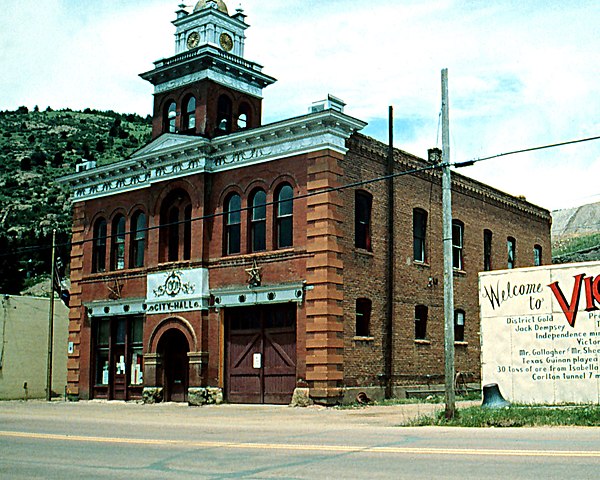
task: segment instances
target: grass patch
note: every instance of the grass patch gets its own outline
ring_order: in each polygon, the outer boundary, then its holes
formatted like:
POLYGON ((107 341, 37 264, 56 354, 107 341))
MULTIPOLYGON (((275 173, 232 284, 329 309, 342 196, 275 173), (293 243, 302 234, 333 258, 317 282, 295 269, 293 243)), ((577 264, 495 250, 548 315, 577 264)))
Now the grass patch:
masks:
MULTIPOLYGON (((441 404, 445 402, 445 399, 443 395, 432 395, 422 398, 415 397, 407 398, 393 398, 373 401, 367 404, 363 404, 356 402, 349 404, 336 406, 335 408, 342 409, 355 409, 364 408, 370 406, 388 406, 412 404, 441 404)), ((477 390, 463 395, 456 395, 456 401, 468 401, 475 400, 480 401, 482 400, 481 391, 477 390)))
POLYGON ((469 427, 526 427, 549 426, 600 426, 600 406, 595 405, 577 406, 524 406, 514 405, 509 407, 497 409, 489 409, 478 406, 458 410, 454 419, 450 420, 445 419, 444 412, 431 416, 422 416, 403 425, 404 426, 446 426, 469 427))

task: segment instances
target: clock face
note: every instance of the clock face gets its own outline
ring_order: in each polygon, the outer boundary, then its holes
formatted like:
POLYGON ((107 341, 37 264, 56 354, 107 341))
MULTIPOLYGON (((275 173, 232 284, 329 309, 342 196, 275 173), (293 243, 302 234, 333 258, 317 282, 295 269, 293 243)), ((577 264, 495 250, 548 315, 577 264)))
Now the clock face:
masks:
POLYGON ((197 32, 193 32, 188 36, 187 41, 187 45, 189 49, 191 49, 197 47, 199 43, 200 39, 199 35, 197 32))
POLYGON ((230 35, 226 33, 222 33, 219 38, 221 47, 226 51, 228 52, 232 50, 233 48, 233 41, 230 35))

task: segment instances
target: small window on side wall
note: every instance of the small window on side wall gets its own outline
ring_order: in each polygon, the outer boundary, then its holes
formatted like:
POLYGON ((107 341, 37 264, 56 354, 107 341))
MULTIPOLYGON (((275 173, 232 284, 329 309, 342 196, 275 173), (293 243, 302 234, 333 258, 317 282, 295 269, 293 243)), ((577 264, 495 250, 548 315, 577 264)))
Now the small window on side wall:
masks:
POLYGON ((196 100, 194 96, 191 96, 188 100, 186 104, 186 112, 184 122, 184 130, 194 130, 196 126, 196 100))
POLYGON ((488 271, 492 270, 492 233, 489 229, 484 230, 483 247, 484 252, 483 259, 483 267, 484 271, 488 271))
POLYGON ((372 195, 365 191, 357 190, 355 193, 355 247, 367 250, 372 252, 371 229, 372 199, 372 195))
POLYGON ((416 305, 414 318, 415 324, 415 340, 425 340, 427 337, 427 329, 428 311, 428 307, 424 305, 416 305))
POLYGON ((535 245, 534 248, 534 266, 541 266, 542 264, 542 247, 539 245, 535 245))
POLYGON ((464 258, 463 254, 464 240, 464 225, 461 221, 457 220, 453 220, 452 225, 452 239, 453 261, 453 268, 456 270, 464 270, 464 258))
POLYGON ((370 328, 370 321, 372 304, 370 299, 364 298, 360 298, 356 300, 356 324, 355 335, 358 337, 371 337, 370 328))
POLYGON ((454 340, 457 342, 464 342, 465 340, 464 334, 465 320, 465 311, 458 309, 460 310, 455 310, 454 315, 454 340))
POLYGON ((512 237, 508 237, 507 240, 507 269, 511 269, 515 268, 516 262, 516 240, 512 237))
POLYGON ((427 212, 421 209, 413 209, 413 257, 416 262, 426 262, 426 240, 427 218, 427 212))

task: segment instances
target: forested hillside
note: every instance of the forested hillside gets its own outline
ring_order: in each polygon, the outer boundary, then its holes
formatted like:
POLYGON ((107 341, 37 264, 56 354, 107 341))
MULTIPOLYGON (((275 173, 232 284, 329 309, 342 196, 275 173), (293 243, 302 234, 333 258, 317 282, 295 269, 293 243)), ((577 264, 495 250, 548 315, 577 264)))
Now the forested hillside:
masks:
POLYGON ((54 111, 49 108, 42 112, 36 108, 31 112, 24 106, 15 111, 0 112, 0 293, 17 294, 30 284, 34 283, 49 272, 52 230, 56 228, 60 255, 67 259, 69 251, 71 209, 67 193, 53 181, 57 178, 74 172, 76 163, 84 159, 97 161, 99 166, 126 158, 150 139, 151 120, 134 114, 124 115, 110 111, 104 112, 87 109, 83 112, 67 110, 54 111))

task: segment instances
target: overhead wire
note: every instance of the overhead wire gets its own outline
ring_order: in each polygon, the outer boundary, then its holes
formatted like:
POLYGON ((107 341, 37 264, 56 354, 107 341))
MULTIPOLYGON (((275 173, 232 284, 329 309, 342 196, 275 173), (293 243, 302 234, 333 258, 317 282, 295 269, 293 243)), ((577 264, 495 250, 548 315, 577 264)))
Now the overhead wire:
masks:
MULTIPOLYGON (((439 163, 381 176, 365 180, 350 183, 337 187, 330 187, 299 195, 290 199, 294 201, 314 196, 366 185, 389 179, 431 170, 440 169, 446 165, 439 163)), ((451 162, 450 166, 457 168, 462 168, 474 165, 477 163, 505 156, 553 148, 596 140, 600 140, 600 135, 581 139, 567 141, 522 149, 501 153, 485 157, 480 157, 461 162, 451 162)), ((181 221, 145 227, 136 231, 144 232, 176 225, 219 217, 228 214, 252 210, 253 205, 239 209, 212 213, 181 221)), ((123 233, 85 239, 74 242, 70 241, 56 245, 56 248, 63 248, 95 241, 100 238, 109 239, 119 236, 130 235, 134 231, 127 231, 123 233)), ((12 256, 30 252, 51 249, 53 246, 43 245, 23 247, 5 253, 0 253, 0 257, 12 256)), ((276 200, 263 204, 264 207, 271 206, 282 202, 276 200)))

